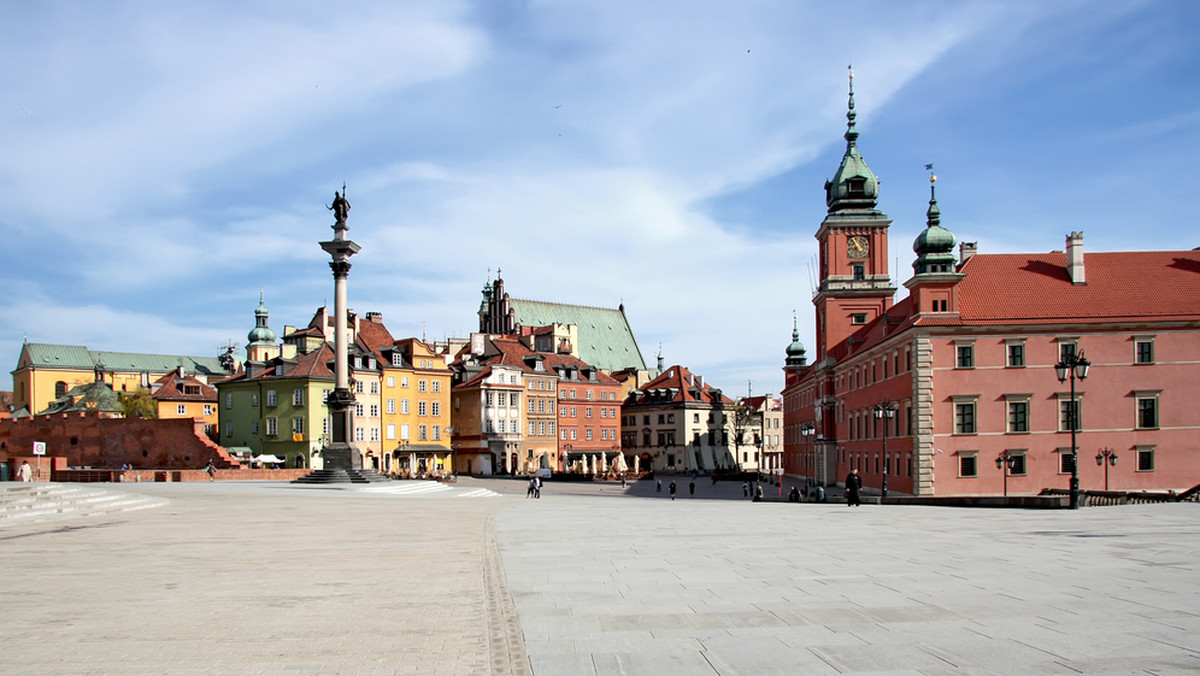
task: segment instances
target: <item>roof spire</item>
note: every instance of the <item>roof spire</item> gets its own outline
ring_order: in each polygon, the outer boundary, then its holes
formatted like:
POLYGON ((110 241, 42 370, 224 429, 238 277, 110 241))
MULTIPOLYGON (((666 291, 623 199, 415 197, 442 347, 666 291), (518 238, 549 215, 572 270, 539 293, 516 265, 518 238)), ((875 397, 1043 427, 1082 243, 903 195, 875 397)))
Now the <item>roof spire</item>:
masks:
POLYGON ((930 183, 931 195, 927 212, 927 227, 940 226, 940 210, 937 204, 935 193, 935 186, 937 178, 933 171, 933 164, 927 164, 926 169, 930 171, 930 183))
POLYGON ((849 88, 847 120, 847 130, 844 136, 849 146, 854 146, 859 133, 856 129, 856 116, 854 98, 853 82, 854 74, 851 63, 848 67, 849 88))

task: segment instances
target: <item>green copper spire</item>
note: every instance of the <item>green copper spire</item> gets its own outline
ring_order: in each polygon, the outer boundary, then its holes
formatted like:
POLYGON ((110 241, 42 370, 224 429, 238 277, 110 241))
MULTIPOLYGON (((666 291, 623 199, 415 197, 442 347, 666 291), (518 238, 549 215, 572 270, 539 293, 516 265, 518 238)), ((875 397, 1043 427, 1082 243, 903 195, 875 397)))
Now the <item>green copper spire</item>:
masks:
POLYGON ((857 147, 857 140, 859 133, 856 127, 856 116, 853 85, 853 72, 852 67, 849 71, 849 91, 847 119, 847 130, 844 135, 847 147, 838 170, 833 179, 825 183, 827 207, 830 213, 850 209, 859 209, 874 210, 878 194, 878 179, 866 164, 857 147))
POLYGON ((252 344, 259 343, 274 344, 276 340, 277 336, 268 326, 268 318, 269 314, 268 310, 265 306, 263 292, 260 288, 260 303, 255 311, 256 327, 249 332, 248 337, 248 341, 252 344))
POLYGON ((793 319, 793 324, 792 343, 787 347, 786 352, 787 357, 785 363, 787 367, 806 366, 806 351, 803 345, 800 341, 796 316, 794 314, 793 319))
POLYGON ((956 241, 955 235, 940 225, 940 210, 937 204, 935 192, 936 175, 930 174, 931 195, 927 212, 927 227, 918 236, 914 242, 912 250, 919 255, 912 265, 916 274, 955 272, 955 258, 953 251, 956 241))

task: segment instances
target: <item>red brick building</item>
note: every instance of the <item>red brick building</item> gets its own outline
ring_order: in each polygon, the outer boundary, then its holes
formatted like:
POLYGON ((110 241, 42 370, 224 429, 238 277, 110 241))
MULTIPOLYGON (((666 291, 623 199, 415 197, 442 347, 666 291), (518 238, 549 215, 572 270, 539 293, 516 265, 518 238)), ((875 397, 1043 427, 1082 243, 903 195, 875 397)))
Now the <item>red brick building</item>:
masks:
POLYGON ((886 477, 890 491, 926 495, 1036 493, 1045 487, 1066 488, 1075 462, 1082 489, 1187 489, 1200 482, 1200 411, 1191 401, 1200 374, 1200 251, 1084 252, 1082 232, 1068 235, 1065 250, 1038 254, 984 254, 966 242, 955 256, 956 237, 943 226, 932 187, 926 226, 913 245, 916 256, 906 298, 896 303, 888 265, 888 218, 876 208, 878 182, 857 151, 852 89, 846 152, 835 178, 826 184, 827 215, 816 235, 820 245, 820 285, 814 299, 817 333, 812 364, 794 332, 784 372, 785 469, 789 473, 832 484, 857 467, 867 487, 879 489, 886 477), (1085 381, 1060 383, 1055 365, 1078 355, 1092 364, 1085 381), (1071 453, 1074 423, 1077 453, 1071 453))

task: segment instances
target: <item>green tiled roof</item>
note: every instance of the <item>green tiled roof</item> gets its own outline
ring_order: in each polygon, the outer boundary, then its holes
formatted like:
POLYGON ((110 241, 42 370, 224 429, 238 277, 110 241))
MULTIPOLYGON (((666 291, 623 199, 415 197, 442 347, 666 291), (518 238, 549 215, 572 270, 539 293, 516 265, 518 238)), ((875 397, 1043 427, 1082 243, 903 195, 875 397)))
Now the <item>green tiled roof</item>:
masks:
POLYGON ((22 348, 17 369, 29 366, 36 368, 56 368, 91 371, 100 363, 108 371, 135 372, 144 371, 162 373, 170 371, 182 364, 187 373, 209 376, 222 376, 227 374, 217 357, 200 357, 100 351, 92 351, 84 346, 25 343, 22 348))
POLYGON ((553 323, 577 325, 579 338, 578 353, 581 360, 598 368, 608 370, 618 370, 632 367, 642 370, 646 368, 642 355, 624 313, 619 309, 612 309, 534 301, 513 298, 509 300, 509 308, 513 310, 516 323, 525 326, 545 326, 553 323))

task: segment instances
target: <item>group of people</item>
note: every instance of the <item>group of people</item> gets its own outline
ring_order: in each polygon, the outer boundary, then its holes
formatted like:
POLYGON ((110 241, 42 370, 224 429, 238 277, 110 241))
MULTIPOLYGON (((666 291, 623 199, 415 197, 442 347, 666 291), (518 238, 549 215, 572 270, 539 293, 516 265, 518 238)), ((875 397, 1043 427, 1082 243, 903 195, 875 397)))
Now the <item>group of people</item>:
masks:
POLYGON ((527 488, 527 498, 540 498, 540 493, 542 485, 542 481, 540 477, 535 476, 531 476, 527 488))

